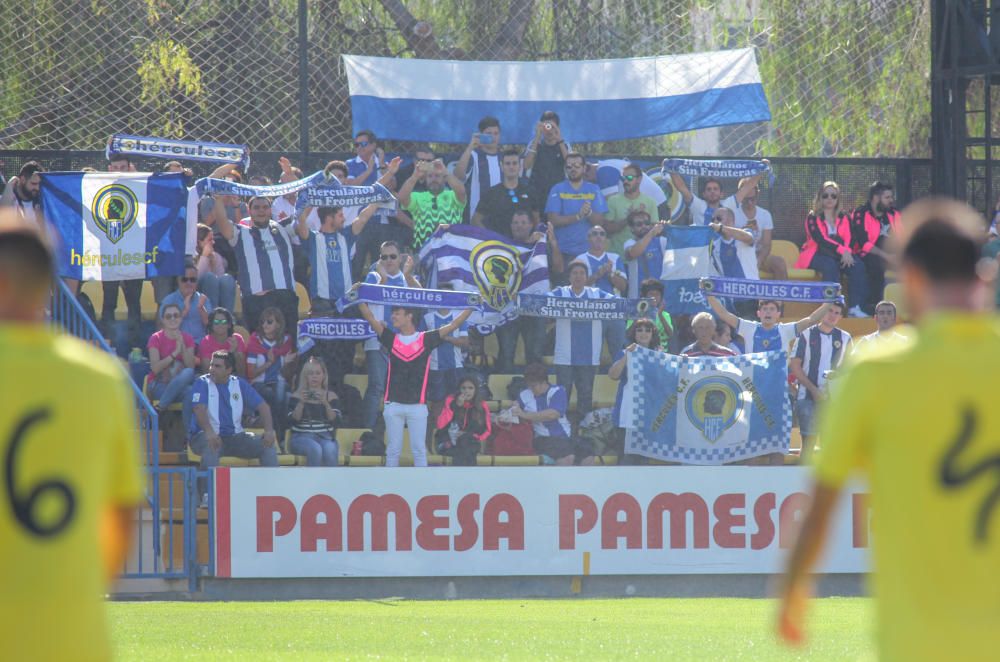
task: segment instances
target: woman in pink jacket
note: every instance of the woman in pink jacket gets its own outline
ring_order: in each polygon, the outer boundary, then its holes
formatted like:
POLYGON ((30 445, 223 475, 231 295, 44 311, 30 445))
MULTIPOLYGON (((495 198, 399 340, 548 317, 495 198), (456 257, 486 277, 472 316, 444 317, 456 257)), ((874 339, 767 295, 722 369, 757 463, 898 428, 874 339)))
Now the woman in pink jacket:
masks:
POLYGON ((487 440, 491 433, 490 408, 480 397, 477 382, 470 377, 465 377, 460 380, 456 393, 447 397, 437 420, 435 438, 435 448, 439 454, 451 456, 455 465, 471 466, 476 464, 476 456, 481 449, 481 443, 487 440))
POLYGON ((850 215, 841 210, 840 189, 835 181, 826 181, 817 193, 805 224, 806 239, 795 268, 808 268, 817 271, 823 281, 840 283, 842 276, 846 276, 848 281, 847 299, 849 308, 848 317, 868 317, 860 307, 865 303, 867 294, 867 280, 864 265, 859 256, 855 255, 850 246, 851 240, 850 215))

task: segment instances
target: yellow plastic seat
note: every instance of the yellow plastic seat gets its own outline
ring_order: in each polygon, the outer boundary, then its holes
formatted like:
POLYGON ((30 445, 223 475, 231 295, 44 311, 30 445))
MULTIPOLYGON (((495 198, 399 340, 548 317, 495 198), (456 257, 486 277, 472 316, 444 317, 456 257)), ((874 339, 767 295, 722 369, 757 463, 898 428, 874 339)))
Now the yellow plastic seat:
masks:
POLYGON ((818 276, 815 270, 795 268, 794 266, 798 260, 800 255, 800 249, 793 242, 786 240, 772 240, 771 254, 783 258, 786 263, 788 271, 789 279, 796 280, 816 280, 818 276))
POLYGON ((298 297, 298 311, 300 318, 308 315, 311 309, 311 301, 307 289, 301 283, 297 282, 295 284, 295 291, 298 297))
MULTIPOLYGON (((142 319, 149 321, 158 319, 158 306, 155 299, 155 295, 153 285, 151 281, 145 280, 142 284, 140 303, 140 308, 142 312, 142 319)), ((197 341, 201 339, 194 339, 197 341)))

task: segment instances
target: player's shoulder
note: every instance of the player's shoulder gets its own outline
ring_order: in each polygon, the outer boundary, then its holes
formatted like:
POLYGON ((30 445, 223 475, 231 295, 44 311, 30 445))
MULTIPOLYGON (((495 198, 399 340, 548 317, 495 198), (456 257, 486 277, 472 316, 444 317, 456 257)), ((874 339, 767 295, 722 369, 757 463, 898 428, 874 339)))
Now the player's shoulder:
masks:
POLYGON ((67 377, 71 374, 75 374, 77 378, 89 376, 98 381, 106 381, 121 382, 127 379, 118 358, 92 346, 73 336, 66 334, 53 334, 51 345, 51 355, 59 363, 59 368, 67 373, 67 377))

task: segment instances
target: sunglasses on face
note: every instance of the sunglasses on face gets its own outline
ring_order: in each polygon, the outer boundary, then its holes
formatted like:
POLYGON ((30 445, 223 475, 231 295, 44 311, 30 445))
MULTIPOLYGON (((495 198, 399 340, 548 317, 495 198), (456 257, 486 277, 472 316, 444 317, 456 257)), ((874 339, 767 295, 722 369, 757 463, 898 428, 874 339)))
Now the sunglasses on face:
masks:
POLYGON ((363 148, 367 147, 370 143, 369 141, 356 141, 354 144, 356 148, 363 148))
POLYGON ((596 231, 592 231, 587 234, 590 236, 606 236, 606 232, 602 230, 598 230, 596 231))
POLYGON ((163 314, 163 319, 166 320, 179 319, 181 314, 177 313, 168 313, 164 315, 163 314))
POLYGON ((394 260, 399 258, 399 255, 388 255, 382 254, 384 255, 380 255, 380 260, 383 261, 394 260))
POLYGON ((623 180, 621 181, 631 182, 638 178, 634 175, 623 175, 621 179, 623 180))
POLYGON ((272 319, 267 319, 269 320, 264 320, 260 323, 263 325, 272 325, 277 323, 276 320, 272 319))
POLYGON ((212 322, 213 325, 227 325, 229 320, 222 318, 218 319, 214 319, 212 322))
POLYGON ((834 199, 834 200, 838 198, 838 195, 835 193, 829 193, 825 192, 821 195, 822 199, 834 199))
POLYGON ((178 280, 183 283, 195 283, 197 282, 197 278, 195 277, 182 277, 178 280))
POLYGON ((723 217, 719 215, 715 215, 710 219, 713 221, 720 222, 720 223, 724 221, 724 217, 723 217))

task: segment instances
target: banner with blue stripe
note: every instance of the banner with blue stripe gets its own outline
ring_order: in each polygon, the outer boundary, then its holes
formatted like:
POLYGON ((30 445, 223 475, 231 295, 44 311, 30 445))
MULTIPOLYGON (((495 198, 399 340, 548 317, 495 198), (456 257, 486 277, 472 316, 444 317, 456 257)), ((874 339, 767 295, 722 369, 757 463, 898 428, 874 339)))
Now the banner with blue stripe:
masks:
POLYGON ((572 142, 590 142, 627 139, 685 131, 700 128, 770 120, 770 115, 753 48, 690 54, 590 61, 517 62, 513 61, 450 61, 344 55, 355 134, 366 127, 389 139, 464 144, 482 116, 499 116, 510 142, 528 142, 540 114, 550 110, 558 113, 563 127, 572 127, 572 142))
POLYGON ((652 299, 638 299, 616 298, 602 299, 574 298, 543 294, 519 293, 517 300, 517 311, 519 315, 554 318, 563 318, 577 320, 633 320, 647 315, 652 303, 652 299))
POLYGON ((699 285, 701 278, 712 274, 710 246, 717 233, 708 226, 667 226, 662 235, 667 238, 667 248, 664 252, 661 279, 664 285, 664 300, 667 310, 672 314, 692 314, 709 309, 699 285))
POLYGON ((367 284, 362 284, 349 292, 335 303, 339 312, 360 303, 432 309, 481 309, 483 303, 478 293, 447 290, 439 290, 367 284))
POLYGON ((750 354, 734 357, 680 357, 639 347, 628 354, 628 382, 624 394, 623 410, 631 412, 630 426, 627 430, 625 452, 661 460, 703 465, 723 464, 771 453, 788 453, 792 424, 791 406, 787 397, 787 355, 784 351, 750 354))
POLYGON ((771 299, 781 301, 819 302, 822 303, 836 301, 840 294, 840 284, 831 282, 778 281, 718 277, 702 277, 698 284, 704 293, 719 297, 743 299, 771 299))
POLYGON ((52 172, 41 175, 41 198, 43 213, 57 235, 56 264, 60 276, 81 280, 126 280, 183 274, 187 233, 187 207, 188 193, 182 173, 106 173, 52 172))

